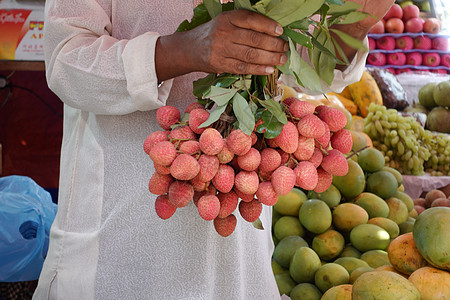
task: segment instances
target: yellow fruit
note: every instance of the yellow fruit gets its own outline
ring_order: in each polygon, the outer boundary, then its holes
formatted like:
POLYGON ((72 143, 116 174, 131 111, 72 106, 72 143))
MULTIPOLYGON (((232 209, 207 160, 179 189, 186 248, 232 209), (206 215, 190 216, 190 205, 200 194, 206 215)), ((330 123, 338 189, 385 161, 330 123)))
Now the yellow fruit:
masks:
POLYGON ((348 86, 346 86, 342 92, 338 94, 344 97, 353 101, 352 96, 351 94, 348 86))
POLYGON ((409 279, 419 291, 422 300, 450 299, 450 273, 443 270, 438 269, 431 267, 424 267, 415 271, 410 275, 409 279))
POLYGON ((362 132, 364 128, 364 118, 363 118, 360 116, 356 115, 352 115, 352 124, 350 129, 353 130, 360 132, 362 132))
POLYGON ((354 83, 349 85, 348 87, 354 102, 357 105, 360 112, 361 116, 366 117, 368 114, 368 110, 370 103, 374 103, 378 105, 383 105, 383 101, 381 92, 376 82, 370 73, 366 71, 364 71, 360 81, 354 83))
POLYGON ((366 143, 368 148, 373 148, 373 143, 371 138, 364 132, 360 132, 360 133, 363 137, 364 139, 365 137, 366 143))
POLYGON ((355 161, 351 160, 347 160, 348 165, 349 169, 348 173, 344 176, 333 176, 333 184, 338 188, 342 195, 345 199, 350 200, 354 198, 364 191, 365 186, 366 182, 363 170, 355 161))
POLYGON ((293 216, 283 216, 275 223, 273 227, 273 231, 275 236, 278 240, 282 240, 284 237, 292 235, 302 236, 303 238, 305 231, 298 218, 293 216))
POLYGON ((418 269, 419 269, 428 265, 427 261, 423 257, 418 250, 414 241, 412 232, 403 234, 392 240, 387 249, 389 260, 393 267, 398 271, 407 275, 411 274, 418 269))
POLYGON ((278 84, 278 87, 282 89, 282 96, 280 101, 282 101, 287 98, 291 97, 295 97, 298 98, 299 96, 297 91, 292 87, 282 84, 278 84))
POLYGON ((367 142, 363 135, 360 133, 363 133, 358 131, 352 130, 350 130, 350 131, 352 138, 352 150, 354 151, 358 151, 362 149, 367 146, 367 142))
POLYGON ((334 300, 338 299, 343 300, 351 300, 352 289, 352 285, 350 284, 343 284, 341 285, 335 286, 327 290, 323 296, 322 296, 321 300, 334 300))
POLYGON ((298 216, 299 210, 302 204, 308 199, 306 195, 303 191, 298 188, 293 188, 287 195, 279 196, 277 203, 273 207, 274 211, 282 215, 298 216))
POLYGON ((352 115, 356 115, 358 107, 356 105, 352 100, 345 97, 339 94, 337 94, 332 92, 327 94, 328 95, 337 97, 337 98, 342 104, 351 114, 352 115))

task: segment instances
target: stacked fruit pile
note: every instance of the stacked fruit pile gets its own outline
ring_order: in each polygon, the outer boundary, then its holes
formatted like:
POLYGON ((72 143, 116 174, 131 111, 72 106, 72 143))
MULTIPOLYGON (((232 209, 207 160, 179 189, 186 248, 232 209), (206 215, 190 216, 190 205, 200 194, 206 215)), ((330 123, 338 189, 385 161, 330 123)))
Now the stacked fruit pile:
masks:
MULTIPOLYGON (((273 255, 272 267, 281 294, 289 295, 292 300, 301 299, 335 299, 336 295, 352 295, 353 299, 364 299, 377 293, 386 293, 386 297, 396 294, 413 297, 408 299, 420 299, 419 294, 425 289, 419 283, 415 286, 396 273, 403 272, 402 265, 414 264, 406 257, 402 258, 398 249, 402 244, 396 239, 412 232, 418 215, 414 208, 414 202, 406 193, 402 192, 402 175, 394 169, 385 166, 382 153, 374 148, 367 148, 348 161, 349 171, 346 176, 333 176, 333 183, 323 194, 294 188, 287 196, 281 196, 274 206, 273 223, 273 238, 276 246, 273 255)), ((440 262, 449 260, 445 255, 445 243, 448 243, 448 236, 443 238, 450 226, 448 218, 441 216, 433 219, 427 217, 427 222, 436 222, 430 229, 435 237, 444 240, 444 248, 435 249, 435 244, 428 240, 423 245, 424 253, 433 253, 434 258, 439 257, 440 262)), ((443 281, 449 276, 448 272, 432 268, 432 274, 437 273, 443 281)), ((431 234, 422 228, 417 230, 420 240, 431 234)), ((404 278, 413 272, 409 268, 404 278)), ((422 268, 424 264, 416 266, 416 269, 422 268)))
POLYGON ((419 216, 423 211, 424 211, 429 208, 436 207, 450 207, 450 196, 447 197, 445 193, 441 190, 437 189, 433 189, 425 193, 425 194, 424 198, 417 198, 413 200, 414 204, 414 208, 417 212, 419 216))
POLYGON ((367 60, 368 64, 379 67, 384 66, 394 73, 409 72, 415 69, 424 71, 428 70, 439 73, 446 73, 450 72, 450 60, 449 37, 440 33, 441 29, 441 22, 436 18, 432 18, 424 19, 419 16, 420 11, 419 7, 413 4, 402 7, 398 4, 394 4, 384 18, 380 21, 371 29, 369 37, 369 47, 371 51, 367 60))
POLYGON ((264 138, 263 133, 258 133, 258 128, 264 121, 260 118, 250 136, 239 129, 234 129, 227 135, 212 126, 220 123, 205 125, 211 114, 200 103, 194 103, 187 108, 183 117, 177 108, 170 106, 161 107, 157 111, 157 120, 162 129, 149 135, 144 143, 144 150, 152 160, 156 171, 149 180, 149 191, 158 196, 155 205, 156 213, 163 219, 168 219, 175 213, 176 209, 187 206, 192 200, 198 208, 199 215, 206 220, 214 220, 214 227, 221 236, 228 236, 233 232, 237 221, 233 212, 238 208, 240 214, 247 222, 254 222, 259 218, 263 205, 273 206, 280 195, 286 195, 296 186, 306 190, 323 192, 330 186, 333 175, 344 175, 349 171, 344 153, 348 153, 352 146, 352 138, 350 132, 343 127, 347 125, 347 117, 339 109, 322 105, 317 106, 290 96, 282 102, 288 121, 282 128, 281 133, 273 139, 264 138))
MULTIPOLYGON (((446 121, 450 119, 450 113, 449 109, 450 105, 450 80, 448 81, 443 81, 439 83, 433 82, 426 84, 420 88, 418 96, 419 104, 424 108, 422 111, 427 114, 426 128, 432 131, 435 131, 450 134, 450 122, 446 121)), ((416 105, 416 110, 420 107, 416 105)))

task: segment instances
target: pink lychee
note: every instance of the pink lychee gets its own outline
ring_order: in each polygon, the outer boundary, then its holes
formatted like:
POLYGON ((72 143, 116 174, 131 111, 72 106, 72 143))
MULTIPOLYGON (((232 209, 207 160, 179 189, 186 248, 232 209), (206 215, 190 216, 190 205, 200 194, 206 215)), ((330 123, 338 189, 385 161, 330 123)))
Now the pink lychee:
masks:
POLYGON ((280 166, 281 162, 281 155, 275 149, 271 148, 266 148, 261 151, 261 159, 259 167, 259 170, 265 172, 269 172, 273 171, 280 166))
POLYGON ((172 204, 177 207, 184 207, 193 199, 194 191, 193 187, 189 182, 185 181, 176 180, 170 184, 168 193, 169 199, 172 204))
POLYGON ((189 180, 194 178, 198 174, 200 170, 200 166, 198 162, 195 158, 190 155, 186 154, 180 154, 174 160, 170 167, 171 175, 175 178, 179 180, 189 180))
POLYGON ((346 129, 342 129, 332 134, 331 139, 330 138, 332 148, 339 150, 342 153, 347 153, 351 151, 353 142, 352 140, 352 136, 350 131, 346 129))
POLYGON ((237 222, 237 221, 236 217, 232 214, 224 218, 220 218, 220 217, 215 218, 213 222, 216 232, 223 237, 227 237, 233 233, 235 229, 237 222))
POLYGON ((315 142, 314 138, 305 137, 300 135, 299 134, 298 145, 298 146, 296 150, 293 154, 297 160, 301 161, 305 160, 309 160, 312 156, 313 155, 315 146, 315 142))
POLYGON ((145 139, 143 146, 144 152, 148 155, 151 149, 151 148, 159 142, 164 141, 168 141, 169 139, 168 137, 169 131, 156 131, 152 133, 145 139))
POLYGON ((219 168, 219 159, 216 157, 218 156, 202 154, 199 158, 198 161, 199 167, 198 180, 206 182, 212 180, 212 179, 216 174, 219 168))
POLYGON ((148 187, 150 192, 155 195, 162 195, 168 192, 170 184, 174 181, 173 177, 170 175, 162 175, 158 173, 154 172, 149 181, 148 187))
POLYGON ((218 216, 220 218, 224 218, 233 213, 236 209, 238 205, 239 199, 236 193, 232 190, 231 191, 227 193, 223 193, 219 192, 217 196, 220 202, 220 208, 218 216))
POLYGON ((261 156, 260 152, 256 149, 252 147, 246 154, 237 157, 237 162, 240 168, 246 171, 252 171, 256 170, 259 166, 261 161, 261 156))
POLYGON ((209 117, 209 112, 203 108, 196 108, 198 109, 193 109, 189 114, 189 126, 192 130, 193 132, 197 134, 201 134, 206 128, 207 127, 202 127, 200 128, 199 126, 206 121, 209 117))
POLYGON ((214 219, 218 216, 220 209, 220 202, 217 196, 209 194, 206 194, 199 199, 197 203, 197 208, 200 216, 205 220, 209 221, 214 219))
POLYGON ((258 188, 259 184, 259 178, 256 172, 254 171, 241 171, 235 175, 235 187, 242 192, 246 194, 255 194, 258 188))
POLYGON ((255 194, 258 200, 263 204, 269 206, 271 206, 275 205, 278 200, 278 195, 273 188, 271 181, 264 181, 259 183, 259 185, 258 189, 255 194))
POLYGON ((164 166, 169 166, 177 156, 177 152, 174 145, 171 142, 167 141, 161 141, 152 147, 151 152, 150 150, 149 155, 152 160, 155 164, 158 164, 164 166))
POLYGON ((180 112, 176 107, 170 106, 163 106, 159 108, 158 107, 156 114, 156 119, 161 128, 168 130, 172 128, 170 127, 180 121, 180 112))
POLYGON ((169 200, 168 195, 161 195, 156 198, 155 203, 155 209, 156 213, 160 218, 165 220, 170 218, 175 212, 177 208, 177 207, 172 204, 169 200))
POLYGON ((314 165, 310 162, 306 161, 302 161, 293 170, 296 176, 296 181, 295 185, 298 186, 303 189, 308 190, 312 190, 316 187, 318 180, 317 170, 316 169, 314 165))
POLYGON ((241 216, 242 216, 242 218, 248 222, 253 222, 257 220, 261 214, 262 210, 262 203, 256 199, 251 200, 253 201, 248 202, 240 201, 238 208, 241 216))
POLYGON ((291 191, 295 184, 296 180, 296 176, 293 170, 291 168, 281 165, 283 166, 278 167, 272 174, 271 180, 272 184, 273 187, 277 194, 282 196, 287 194, 291 191))
POLYGON ((234 183, 235 173, 233 168, 231 166, 224 164, 220 164, 217 172, 215 176, 213 177, 212 182, 217 190, 224 193, 230 192, 234 185, 234 183))
POLYGON ((292 153, 297 149, 298 143, 298 139, 299 133, 297 129, 295 124, 289 121, 288 120, 287 124, 283 125, 283 127, 280 134, 276 137, 274 139, 276 143, 281 149, 287 153, 292 153))
POLYGON ((318 117, 328 125, 330 131, 335 132, 343 128, 347 123, 347 119, 344 113, 340 110, 336 108, 322 105, 317 107, 316 106, 316 111, 318 111, 318 117))
POLYGON ((333 175, 339 176, 343 176, 347 174, 348 170, 348 165, 345 157, 339 150, 333 149, 328 152, 328 155, 324 157, 322 161, 321 166, 324 170, 333 175))
POLYGON ((202 152, 208 155, 216 155, 222 150, 224 145, 224 141, 222 136, 219 131, 213 128, 208 128, 203 131, 199 138, 200 148, 202 152))
POLYGON ((230 133, 226 139, 227 146, 230 151, 236 155, 243 155, 249 151, 252 145, 252 140, 251 136, 246 134, 240 129, 233 129, 230 133))
MULTIPOLYGON (((322 121, 315 115, 307 115, 302 118, 301 118, 297 124, 298 133, 303 136, 305 137, 309 137, 316 138, 322 136, 325 132, 325 128, 322 121)), ((297 144, 298 142, 298 137, 297 139, 297 144)), ((294 151, 296 150, 295 148, 294 151)))

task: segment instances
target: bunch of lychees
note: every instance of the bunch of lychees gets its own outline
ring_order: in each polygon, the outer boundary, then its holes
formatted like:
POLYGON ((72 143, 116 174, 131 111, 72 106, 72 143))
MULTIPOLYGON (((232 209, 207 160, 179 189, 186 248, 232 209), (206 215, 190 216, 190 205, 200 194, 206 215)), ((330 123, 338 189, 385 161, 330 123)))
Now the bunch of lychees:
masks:
POLYGON ((344 113, 335 108, 322 105, 317 106, 290 96, 281 103, 288 120, 277 137, 269 140, 256 130, 263 120, 258 121, 253 132, 249 136, 239 129, 232 129, 228 135, 224 136, 212 125, 205 128, 200 125, 208 119, 210 112, 199 103, 193 103, 186 108, 183 119, 179 110, 172 106, 163 106, 157 110, 157 122, 163 130, 151 133, 144 142, 144 150, 153 160, 155 171, 149 182, 149 191, 158 196, 155 203, 156 214, 163 219, 169 219, 178 208, 184 207, 193 201, 201 217, 206 220, 213 220, 216 231, 222 236, 228 236, 234 231, 237 221, 235 214, 236 208, 244 220, 251 222, 258 220, 264 205, 272 206, 277 202, 278 196, 288 194, 295 186, 305 190, 313 190, 318 193, 324 192, 332 184, 332 175, 343 176, 348 172, 348 165, 344 153, 348 153, 353 145, 350 132, 343 127, 348 123, 344 113))

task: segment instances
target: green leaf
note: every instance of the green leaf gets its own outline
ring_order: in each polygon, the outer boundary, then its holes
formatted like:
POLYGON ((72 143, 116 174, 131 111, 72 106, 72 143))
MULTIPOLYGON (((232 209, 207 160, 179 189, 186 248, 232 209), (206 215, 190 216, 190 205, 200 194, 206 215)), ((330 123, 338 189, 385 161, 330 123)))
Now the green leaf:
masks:
POLYGON ((271 98, 267 100, 259 100, 259 103, 274 115, 277 119, 279 121, 283 124, 287 124, 287 118, 281 107, 280 103, 271 98))
POLYGON ((236 6, 237 9, 246 9, 251 11, 255 11, 251 4, 250 0, 235 0, 234 2, 236 6))
POLYGON ((267 138, 271 139, 276 137, 281 133, 283 126, 284 125, 280 122, 278 120, 269 110, 265 110, 261 115, 261 119, 263 120, 263 124, 259 125, 257 129, 259 133, 263 133, 264 131, 264 137, 267 138))
MULTIPOLYGON (((320 56, 318 73, 320 77, 323 81, 329 85, 331 85, 334 79, 334 70, 336 66, 336 60, 329 56, 325 54, 320 56)), ((324 41, 324 46, 328 48, 330 52, 335 52, 333 44, 331 37, 327 37, 325 43, 324 41)))
POLYGON ((321 7, 325 0, 316 0, 312 1, 298 0, 280 0, 279 3, 269 10, 267 11, 266 16, 276 21, 283 27, 284 27, 292 23, 303 19, 311 15, 317 11, 321 7))
POLYGON ((252 222, 254 228, 255 227, 257 229, 264 230, 264 228, 260 219, 259 217, 256 221, 252 222))
POLYGON ((239 127, 242 131, 248 135, 250 135, 254 128, 255 124, 255 119, 250 107, 245 99, 238 93, 236 93, 233 98, 233 111, 239 123, 239 127))
POLYGON ((339 24, 351 24, 356 23, 364 19, 369 16, 366 13, 357 11, 355 11, 344 15, 337 19, 336 23, 339 24))
POLYGON ((229 101, 234 97, 238 90, 239 89, 231 88, 224 88, 215 86, 211 86, 210 92, 204 96, 211 99, 213 101, 219 106, 227 105, 229 101))
POLYGON ((286 75, 293 75, 291 68, 290 70, 291 61, 290 57, 291 55, 291 51, 288 51, 286 54, 288 58, 285 64, 281 65, 282 66, 277 66, 275 67, 281 71, 281 73, 282 73, 286 75))
POLYGON ((200 125, 199 128, 207 127, 208 126, 219 120, 220 117, 227 107, 227 105, 223 105, 221 106, 217 106, 210 114, 207 120, 200 125))
POLYGON ((222 6, 220 0, 204 0, 203 3, 205 6, 211 18, 214 18, 222 12, 222 6))
POLYGON ((225 88, 229 87, 233 84, 240 79, 240 76, 227 73, 225 73, 220 75, 214 80, 212 85, 225 88))
POLYGON ((187 31, 192 29, 211 20, 211 18, 204 4, 201 4, 194 8, 194 14, 190 22, 187 20, 183 21, 178 27, 176 31, 178 32, 187 31))
POLYGON ((294 43, 289 38, 289 42, 291 51, 291 63, 290 68, 298 80, 298 83, 313 92, 322 92, 321 80, 314 69, 305 61, 301 57, 296 50, 294 43))
POLYGON ((343 5, 337 4, 330 4, 329 7, 328 14, 331 15, 338 13, 348 13, 354 11, 355 11, 361 7, 361 5, 356 3, 352 1, 346 1, 343 5))
POLYGON ((343 5, 345 3, 341 0, 326 0, 326 3, 331 4, 339 5, 343 5))
POLYGON ((237 80, 233 85, 233 87, 240 90, 243 89, 248 89, 252 86, 251 85, 252 80, 251 75, 246 75, 244 79, 237 80))
POLYGON ((343 50, 337 41, 332 37, 332 40, 335 48, 340 57, 343 58, 343 62, 336 61, 338 62, 336 63, 347 65, 349 65, 349 62, 347 57, 343 50))
POLYGON ((296 29, 305 31, 309 29, 309 25, 311 24, 310 20, 306 19, 304 19, 302 20, 296 21, 292 23, 291 23, 287 26, 292 29, 296 29))
POLYGON ((193 94, 198 98, 202 98, 204 94, 208 92, 213 84, 217 76, 212 73, 208 74, 208 75, 193 82, 193 94))
POLYGON ((310 37, 299 32, 291 29, 287 27, 285 27, 284 30, 284 35, 285 35, 290 38, 295 42, 298 44, 302 45, 309 48, 312 48, 312 45, 310 37))
POLYGON ((189 121, 189 113, 183 113, 180 120, 180 123, 187 122, 189 121))
POLYGON ((367 52, 368 50, 364 45, 362 41, 351 36, 339 30, 334 29, 330 29, 330 31, 334 32, 342 41, 351 47, 355 49, 365 49, 367 52))

